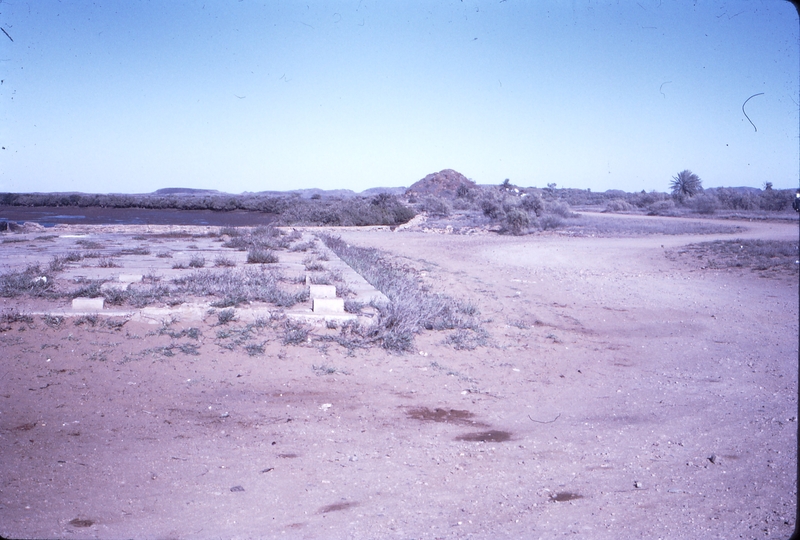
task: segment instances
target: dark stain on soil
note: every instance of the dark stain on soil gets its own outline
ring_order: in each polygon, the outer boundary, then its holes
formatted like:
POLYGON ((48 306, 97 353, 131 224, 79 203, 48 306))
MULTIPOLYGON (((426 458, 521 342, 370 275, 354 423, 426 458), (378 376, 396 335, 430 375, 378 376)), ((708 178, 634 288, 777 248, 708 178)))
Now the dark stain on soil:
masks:
POLYGON ((570 492, 560 492, 550 496, 550 499, 554 502, 563 502, 570 501, 583 498, 583 496, 579 494, 570 492))
POLYGON ((281 458, 289 459, 292 458, 297 458, 298 456, 298 454, 292 453, 281 453, 283 454, 278 454, 278 457, 281 458))
POLYGON ((341 503, 336 503, 322 507, 319 511, 319 513, 323 514, 331 512, 340 511, 348 509, 359 505, 359 502, 343 502, 341 503))
POLYGON ((90 527, 94 524, 94 521, 87 519, 80 519, 76 518, 69 521, 69 524, 75 527, 83 528, 90 527))
POLYGON ((468 425, 485 426, 486 424, 473 420, 475 414, 466 410, 444 409, 440 408, 432 409, 425 407, 410 408, 406 413, 408 417, 419 421, 445 423, 461 425, 468 425))
POLYGON ((34 423, 28 423, 26 424, 20 425, 14 428, 13 427, 13 431, 29 431, 33 429, 38 424, 34 423))
POLYGON ((460 441, 483 442, 505 442, 510 440, 512 435, 510 432, 497 430, 489 430, 489 431, 470 433, 458 436, 455 440, 460 441))

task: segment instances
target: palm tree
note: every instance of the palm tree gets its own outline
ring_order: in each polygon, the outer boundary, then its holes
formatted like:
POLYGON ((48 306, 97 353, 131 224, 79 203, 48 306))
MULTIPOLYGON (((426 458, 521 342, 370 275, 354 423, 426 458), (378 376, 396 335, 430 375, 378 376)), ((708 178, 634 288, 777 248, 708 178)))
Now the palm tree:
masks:
POLYGON ((683 170, 674 177, 670 185, 673 195, 681 198, 685 196, 691 197, 702 191, 702 182, 700 178, 689 170, 683 170))

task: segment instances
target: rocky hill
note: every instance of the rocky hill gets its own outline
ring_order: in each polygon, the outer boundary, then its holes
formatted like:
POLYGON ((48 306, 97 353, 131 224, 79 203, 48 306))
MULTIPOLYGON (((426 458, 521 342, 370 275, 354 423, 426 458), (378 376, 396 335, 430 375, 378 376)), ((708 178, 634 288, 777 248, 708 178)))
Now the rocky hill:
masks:
POLYGON ((451 169, 446 169, 429 175, 415 183, 406 191, 406 195, 431 195, 442 197, 454 198, 460 186, 464 186, 468 189, 476 188, 477 184, 460 173, 451 169))

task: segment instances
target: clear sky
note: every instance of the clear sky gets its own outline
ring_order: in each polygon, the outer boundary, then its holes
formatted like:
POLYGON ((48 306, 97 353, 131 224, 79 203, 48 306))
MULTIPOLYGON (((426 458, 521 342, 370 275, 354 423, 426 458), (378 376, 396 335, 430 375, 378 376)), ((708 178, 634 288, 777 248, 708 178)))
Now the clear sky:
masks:
POLYGON ((798 117, 800 63, 798 21, 793 5, 783 0, 565 0, 341 0, 112 1, 0 0, 0 95, 0 192, 64 191, 140 193, 167 187, 194 187, 232 192, 311 188, 360 190, 381 186, 407 186, 432 172, 450 167, 481 184, 497 184, 508 178, 517 185, 542 187, 554 181, 559 187, 667 191, 672 176, 687 168, 699 175, 705 186, 797 187, 800 171, 798 117))

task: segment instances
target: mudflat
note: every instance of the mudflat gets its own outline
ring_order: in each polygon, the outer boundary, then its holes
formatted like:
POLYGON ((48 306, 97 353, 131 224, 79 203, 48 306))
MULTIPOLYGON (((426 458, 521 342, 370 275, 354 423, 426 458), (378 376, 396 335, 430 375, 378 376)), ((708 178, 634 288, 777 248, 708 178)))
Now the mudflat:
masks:
MULTIPOLYGON (((288 340, 269 325, 255 326, 207 313, 194 318, 173 316, 150 322, 127 315, 108 317, 51 317, 24 313, 67 312, 69 303, 16 297, 0 299, 7 320, 0 333, 0 535, 16 538, 275 538, 551 538, 571 533, 594 539, 788 537, 795 526, 798 344, 798 273, 792 265, 723 264, 713 249, 697 248, 699 243, 764 242, 797 242, 797 223, 724 222, 739 227, 735 233, 570 237, 554 233, 526 236, 432 234, 413 230, 327 229, 353 245, 379 248, 387 259, 419 276, 428 290, 472 302, 488 335, 483 346, 461 348, 448 331, 424 331, 416 336, 413 351, 401 355, 378 348, 349 348, 313 337, 338 331, 325 326, 311 330, 306 340, 288 340)), ((94 235, 146 237, 142 229, 62 226, 46 233, 63 242, 94 235)), ((30 247, 13 260, 4 259, 4 271, 50 257, 56 244, 34 240, 43 232, 23 236, 30 247)), ((190 239, 161 235, 153 253, 190 239)), ((231 258, 229 249, 199 246, 231 258)), ((119 273, 139 255, 130 250, 119 273)), ((22 242, 0 244, 7 253, 22 242)))

